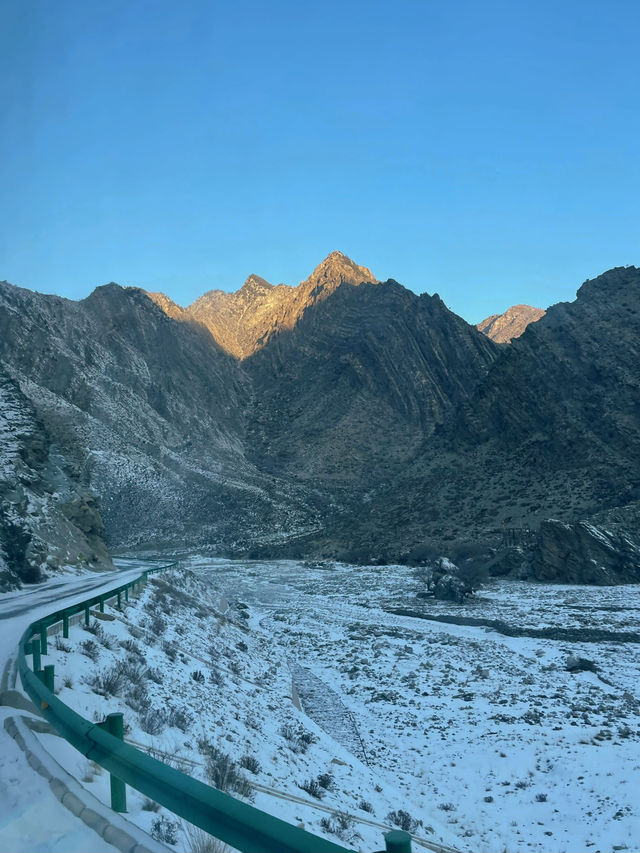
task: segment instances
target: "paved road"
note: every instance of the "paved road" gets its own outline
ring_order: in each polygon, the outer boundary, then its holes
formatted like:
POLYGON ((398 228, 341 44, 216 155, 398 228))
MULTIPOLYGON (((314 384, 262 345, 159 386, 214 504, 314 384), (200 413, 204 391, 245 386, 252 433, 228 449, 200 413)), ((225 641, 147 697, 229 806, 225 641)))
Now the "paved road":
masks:
MULTIPOLYGON (((13 708, 0 706, 0 737, 2 745, 0 752, 0 853, 112 853, 116 850, 80 821, 58 802, 41 776, 30 767, 16 743, 4 732, 4 718, 17 713, 13 708)), ((119 560, 116 571, 59 578, 15 592, 0 594, 0 675, 16 650, 17 642, 29 623, 64 604, 72 604, 84 600, 91 593, 96 594, 135 577, 149 565, 119 560)))

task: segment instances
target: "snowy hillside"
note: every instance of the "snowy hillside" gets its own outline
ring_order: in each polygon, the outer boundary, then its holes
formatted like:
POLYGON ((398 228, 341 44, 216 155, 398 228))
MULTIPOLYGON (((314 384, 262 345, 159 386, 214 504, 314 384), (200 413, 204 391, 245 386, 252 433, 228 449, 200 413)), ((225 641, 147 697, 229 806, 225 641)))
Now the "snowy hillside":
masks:
MULTIPOLYGON (((486 627, 449 624, 391 614, 381 609, 414 605, 419 585, 406 567, 310 566, 292 562, 245 563, 193 558, 178 572, 153 579, 142 596, 87 630, 75 627, 69 640, 52 643, 60 698, 87 717, 97 719, 114 710, 124 710, 129 739, 185 771, 252 800, 260 808, 356 850, 380 849, 382 828, 400 824, 415 833, 414 849, 423 849, 420 840, 467 850, 604 850, 632 848, 640 827, 634 779, 640 766, 637 644, 639 622, 635 586, 600 589, 495 583, 470 606, 448 612, 525 628, 567 628, 561 638, 504 636, 486 627), (618 642, 588 642, 590 628, 602 626, 619 631, 618 642), (568 672, 570 657, 591 660, 592 671, 568 672)), ((54 735, 41 735, 46 747, 96 794, 108 802, 108 777, 54 735)), ((174 817, 129 790, 129 817, 148 830, 171 836, 174 817)), ((178 850, 186 846, 179 826, 174 827, 178 850)), ((446 605, 436 604, 431 615, 445 615, 446 605)))

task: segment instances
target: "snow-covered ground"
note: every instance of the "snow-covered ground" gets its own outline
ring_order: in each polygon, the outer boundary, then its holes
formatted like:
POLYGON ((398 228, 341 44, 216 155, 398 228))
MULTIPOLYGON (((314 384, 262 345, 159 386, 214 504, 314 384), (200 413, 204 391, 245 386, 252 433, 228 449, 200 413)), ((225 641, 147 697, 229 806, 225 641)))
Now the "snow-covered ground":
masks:
MULTIPOLYGON (((246 779, 254 789, 246 792, 257 807, 360 851, 382 848, 382 830, 398 821, 413 828, 415 850, 422 849, 420 839, 465 850, 598 851, 637 849, 640 829, 637 781, 640 764, 640 705, 637 694, 638 674, 639 587, 602 588, 549 586, 495 581, 465 607, 415 599, 421 586, 407 567, 306 566, 295 562, 234 562, 193 557, 182 564, 185 569, 153 578, 142 595, 91 634, 78 626, 51 651, 60 698, 87 717, 99 719, 113 710, 123 710, 130 738, 193 775, 241 789, 246 779), (542 636, 506 636, 484 626, 445 624, 387 612, 402 607, 431 614, 500 621, 515 629, 571 629, 557 640, 542 636), (571 674, 565 669, 569 656, 590 659, 599 669, 571 674), (618 641, 586 642, 594 626, 622 633, 618 641)), ((48 749, 96 795, 108 803, 108 777, 53 734, 41 736, 48 749)), ((164 813, 134 791, 128 791, 129 818, 149 831, 164 813)), ((178 827, 176 850, 189 846, 178 827)))

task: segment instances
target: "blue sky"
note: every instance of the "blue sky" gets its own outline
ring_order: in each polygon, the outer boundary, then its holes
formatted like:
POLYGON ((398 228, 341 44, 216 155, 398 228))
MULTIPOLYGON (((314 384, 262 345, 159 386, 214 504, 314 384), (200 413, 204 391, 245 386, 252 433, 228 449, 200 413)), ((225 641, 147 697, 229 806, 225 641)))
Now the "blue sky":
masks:
POLYGON ((636 2, 517 2, 393 2, 264 2, 142 2, 131 0, 0 2, 0 277, 22 286, 79 299, 108 280, 163 291, 184 305, 212 287, 235 291, 252 271, 275 283, 297 284, 333 249, 340 249, 383 279, 391 276, 416 292, 438 292, 450 308, 473 323, 518 301, 541 306, 572 298, 581 282, 613 266, 640 264, 640 5, 636 2))

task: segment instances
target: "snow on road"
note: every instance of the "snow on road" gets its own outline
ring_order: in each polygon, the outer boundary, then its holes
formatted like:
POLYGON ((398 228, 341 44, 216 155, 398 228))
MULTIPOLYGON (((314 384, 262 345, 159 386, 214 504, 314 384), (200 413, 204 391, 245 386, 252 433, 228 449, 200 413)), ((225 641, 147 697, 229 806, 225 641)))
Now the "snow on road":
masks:
MULTIPOLYGON (((4 719, 19 712, 9 706, 0 706, 0 735, 2 746, 0 753, 0 852, 5 853, 29 853, 35 851, 49 851, 53 853, 109 853, 116 850, 68 811, 54 796, 45 780, 28 765, 25 755, 4 729, 4 719)), ((72 604, 138 576, 141 567, 130 564, 122 571, 96 574, 90 573, 63 576, 22 590, 0 595, 0 673, 4 673, 7 665, 16 652, 19 638, 30 623, 65 604, 72 604)))

